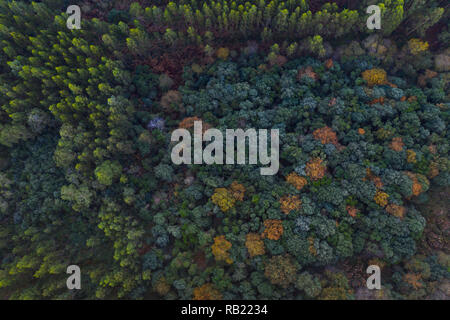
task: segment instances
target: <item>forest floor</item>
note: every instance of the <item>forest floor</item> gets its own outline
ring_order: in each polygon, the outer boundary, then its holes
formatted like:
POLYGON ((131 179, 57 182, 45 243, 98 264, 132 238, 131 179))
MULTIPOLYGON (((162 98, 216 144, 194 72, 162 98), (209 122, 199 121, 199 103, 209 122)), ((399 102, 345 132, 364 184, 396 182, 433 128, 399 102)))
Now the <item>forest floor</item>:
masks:
MULTIPOLYGON (((416 255, 431 256, 445 256, 441 253, 450 254, 450 248, 449 244, 450 238, 450 221, 449 217, 450 199, 450 187, 437 187, 435 186, 430 188, 427 194, 429 198, 428 201, 417 206, 420 211, 426 220, 426 226, 423 234, 417 245, 417 251, 416 255)), ((379 264, 376 260, 367 261, 364 257, 358 256, 343 261, 334 266, 329 266, 320 271, 322 272, 326 270, 343 272, 349 280, 349 285, 355 293, 355 298, 359 300, 390 299, 391 297, 381 290, 368 290, 366 287, 366 278, 367 280, 366 268, 368 264, 379 264)), ((433 284, 434 289, 423 298, 434 300, 450 300, 450 281, 445 279, 441 282, 433 284)), ((399 269, 396 266, 382 267, 382 279, 390 279, 395 271, 399 269)))
POLYGON ((450 221, 449 217, 450 199, 450 187, 432 187, 428 192, 429 200, 425 203, 419 206, 419 208, 422 214, 426 219, 427 223, 424 233, 424 235, 419 244, 419 253, 424 254, 429 254, 435 250, 441 250, 448 254, 450 253, 449 241, 450 235, 450 221))
MULTIPOLYGON (((450 221, 449 217, 450 199, 450 187, 433 187, 428 191, 429 200, 424 204, 419 207, 422 214, 426 219, 427 224, 422 238, 418 245, 418 253, 425 255, 438 255, 442 252, 448 255, 450 252, 450 248, 449 244, 450 240, 450 221)), ((438 284, 438 287, 432 295, 428 297, 429 299, 450 300, 450 282, 446 278, 442 283, 438 284)))

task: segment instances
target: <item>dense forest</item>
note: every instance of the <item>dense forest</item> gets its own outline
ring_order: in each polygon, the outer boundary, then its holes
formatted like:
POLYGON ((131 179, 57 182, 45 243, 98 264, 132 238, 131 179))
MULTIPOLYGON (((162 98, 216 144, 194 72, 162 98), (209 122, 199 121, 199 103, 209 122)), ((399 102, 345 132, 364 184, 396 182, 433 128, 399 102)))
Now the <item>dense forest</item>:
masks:
POLYGON ((450 49, 449 10, 447 1, 404 0, 348 1, 267 0, 93 1, 0 1, 0 299, 450 299, 449 196, 450 192, 449 123, 450 49), (175 165, 171 159, 171 133, 180 127, 192 131, 197 120, 206 128, 278 129, 280 134, 279 172, 264 177, 256 165, 175 165), (382 289, 370 291, 366 286, 368 265, 380 266, 382 289), (81 290, 69 290, 66 285, 68 265, 78 265, 81 270, 81 290), (381 29, 370 30, 366 25, 368 5, 381 7, 381 29), (81 8, 81 28, 68 29, 66 7, 76 4, 81 8))

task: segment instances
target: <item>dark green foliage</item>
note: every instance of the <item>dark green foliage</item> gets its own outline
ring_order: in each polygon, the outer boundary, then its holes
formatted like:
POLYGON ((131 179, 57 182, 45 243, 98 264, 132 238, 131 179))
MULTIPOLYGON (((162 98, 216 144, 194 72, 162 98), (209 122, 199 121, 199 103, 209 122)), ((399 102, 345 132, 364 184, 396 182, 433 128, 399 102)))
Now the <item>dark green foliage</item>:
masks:
MULTIPOLYGON (((88 299, 141 298, 190 299, 201 289, 226 299, 351 299, 355 297, 349 277, 338 266, 375 259, 393 269, 391 297, 425 297, 427 292, 417 289, 412 295, 409 273, 421 274, 424 286, 449 277, 445 253, 418 255, 418 244, 424 236, 425 218, 415 206, 425 200, 429 184, 449 185, 448 75, 442 72, 422 81, 416 81, 433 67, 433 54, 429 50, 413 56, 404 48, 399 52, 378 35, 360 43, 346 39, 366 36, 366 0, 348 7, 301 0, 277 1, 153 1, 147 9, 136 3, 113 1, 83 1, 83 10, 92 10, 83 18, 81 31, 66 29, 65 1, 1 1, 0 11, 0 298, 21 299, 88 299), (275 176, 261 176, 258 165, 174 165, 170 158, 172 131, 198 117, 212 127, 220 129, 277 128, 280 132, 280 170, 275 176), (75 263, 83 270, 83 291, 73 293, 65 288, 66 268, 75 263), (377 68, 387 69, 387 80, 372 86, 362 72, 377 68), (297 200, 298 207, 286 213, 283 200, 287 195, 297 200), (307 182, 299 189, 286 177, 293 173, 307 182), (334 51, 331 45, 344 45, 334 51)), ((394 34, 400 41, 422 35, 445 14, 438 1, 383 1, 384 35, 394 34)))

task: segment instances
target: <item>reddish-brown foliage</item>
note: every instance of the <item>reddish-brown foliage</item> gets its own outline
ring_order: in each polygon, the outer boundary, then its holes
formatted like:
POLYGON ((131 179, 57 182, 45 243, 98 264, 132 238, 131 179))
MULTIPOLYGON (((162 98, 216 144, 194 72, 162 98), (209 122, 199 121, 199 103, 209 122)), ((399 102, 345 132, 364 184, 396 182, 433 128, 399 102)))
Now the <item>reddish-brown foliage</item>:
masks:
POLYGON ((207 283, 199 287, 193 289, 193 300, 219 300, 223 299, 221 294, 218 290, 214 288, 213 284, 209 283, 207 283))
POLYGON ((323 178, 325 174, 326 170, 326 166, 324 165, 323 164, 323 160, 319 158, 314 158, 309 161, 306 165, 306 173, 308 177, 309 177, 313 180, 317 180, 323 178))
POLYGON ((271 240, 279 240, 283 233, 283 228, 282 221, 280 220, 270 219, 265 221, 264 222, 265 230, 263 231, 262 236, 263 238, 267 238, 271 240))
POLYGON ((329 127, 326 126, 321 128, 317 129, 313 132, 313 135, 315 139, 321 141, 322 144, 330 144, 337 145, 338 141, 336 133, 329 127))

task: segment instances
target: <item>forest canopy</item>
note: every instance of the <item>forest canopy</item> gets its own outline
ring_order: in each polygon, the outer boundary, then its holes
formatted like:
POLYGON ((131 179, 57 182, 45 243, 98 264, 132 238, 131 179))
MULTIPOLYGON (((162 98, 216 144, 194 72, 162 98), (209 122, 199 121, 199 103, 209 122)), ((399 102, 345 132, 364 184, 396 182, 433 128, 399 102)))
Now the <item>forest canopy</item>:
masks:
POLYGON ((432 188, 449 197, 449 86, 450 64, 448 10, 443 1, 402 0, 350 1, 263 0, 255 1, 80 1, 81 29, 67 29, 67 1, 0 1, 0 299, 404 299, 441 298, 449 280, 448 203, 443 203, 444 211, 424 209, 432 188), (256 165, 176 165, 171 161, 171 133, 180 127, 193 133, 195 121, 209 129, 276 129, 280 132, 279 169, 275 175, 263 176, 256 165), (382 290, 370 293, 365 286, 367 265, 379 265, 386 276, 382 290), (368 30, 366 8, 371 4, 380 5, 382 29, 368 30), (82 275, 81 290, 67 290, 67 266, 79 265, 82 275))

